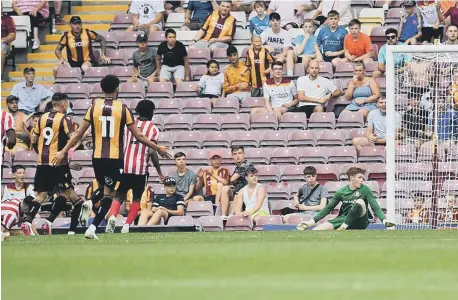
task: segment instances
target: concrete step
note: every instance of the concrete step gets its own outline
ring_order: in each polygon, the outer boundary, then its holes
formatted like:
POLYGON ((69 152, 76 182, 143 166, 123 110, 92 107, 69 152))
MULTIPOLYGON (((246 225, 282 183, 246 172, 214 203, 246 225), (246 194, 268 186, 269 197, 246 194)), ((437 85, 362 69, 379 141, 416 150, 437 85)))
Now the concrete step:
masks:
MULTIPOLYGON (((36 71, 45 71, 52 70, 53 66, 54 68, 55 63, 33 63, 33 67, 34 67, 36 71)), ((25 68, 30 66, 32 65, 28 63, 26 64, 16 64, 17 70, 22 72, 25 68)), ((57 58, 56 61, 57 63, 57 58)))
MULTIPOLYGON (((27 59, 29 63, 36 62, 42 63, 45 62, 52 62, 57 63, 58 60, 57 59, 54 53, 55 52, 46 52, 42 53, 28 53, 27 55, 27 59)), ((66 58, 66 51, 62 51, 63 57, 66 58)))
MULTIPOLYGON (((114 18, 114 14, 94 14, 92 15, 89 14, 85 15, 80 15, 81 19, 82 19, 83 23, 88 24, 100 23, 111 24, 114 18)), ((65 15, 64 17, 64 21, 68 23, 71 17, 70 15, 65 15)), ((91 26, 85 26, 88 28, 91 26)))
POLYGON ((122 12, 127 12, 128 8, 128 5, 111 5, 105 4, 107 5, 93 5, 77 6, 73 6, 71 11, 75 14, 91 14, 100 13, 113 12, 114 14, 122 12))
POLYGON ((46 37, 46 42, 49 43, 54 43, 54 44, 60 41, 60 40, 62 36, 61 34, 47 34, 46 37))
POLYGON ((45 45, 40 45, 40 48, 38 50, 40 53, 45 52, 49 52, 52 51, 53 53, 56 47, 56 45, 54 44, 47 44, 45 45))

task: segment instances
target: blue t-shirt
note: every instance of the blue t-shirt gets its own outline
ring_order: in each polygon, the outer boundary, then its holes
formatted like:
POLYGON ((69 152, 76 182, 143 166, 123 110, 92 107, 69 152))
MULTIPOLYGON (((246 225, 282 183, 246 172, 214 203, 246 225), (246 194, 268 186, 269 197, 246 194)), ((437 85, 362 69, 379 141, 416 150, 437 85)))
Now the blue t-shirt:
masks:
POLYGON ((399 41, 404 42, 409 39, 418 34, 418 18, 416 13, 411 16, 407 16, 406 19, 405 23, 403 25, 402 31, 400 36, 399 41))
POLYGON ((211 2, 212 1, 204 1, 206 2, 198 1, 189 1, 188 7, 187 10, 189 10, 193 12, 192 17, 192 21, 198 21, 203 22, 206 20, 207 16, 213 12, 213 8, 211 2))
MULTIPOLYGON (((412 59, 410 55, 405 53, 394 53, 394 58, 396 67, 402 67, 407 63, 411 61, 412 59)), ((386 64, 386 50, 387 44, 385 44, 380 48, 378 56, 378 62, 381 64, 386 64)), ((403 45, 404 43, 398 41, 397 45, 403 45)))
MULTIPOLYGON (((437 128, 438 137, 440 141, 450 140, 457 135, 458 127, 458 113, 453 110, 449 110, 438 113, 437 128)), ((432 125, 434 120, 430 114, 430 125, 432 125)))
MULTIPOLYGON (((310 55, 315 54, 315 46, 317 41, 317 37, 312 35, 311 35, 307 42, 301 55, 310 55)), ((297 36, 293 44, 297 47, 299 45, 304 41, 305 37, 304 35, 301 35, 297 36)))
POLYGON ((261 20, 257 15, 256 16, 252 18, 249 22, 250 32, 254 34, 252 35, 259 35, 268 28, 270 27, 269 16, 267 15, 265 15, 264 19, 261 20))
POLYGON ((342 26, 338 26, 338 28, 333 32, 331 31, 329 26, 325 26, 327 27, 322 28, 319 33, 316 42, 323 54, 328 51, 335 52, 344 50, 344 38, 348 33, 342 26))

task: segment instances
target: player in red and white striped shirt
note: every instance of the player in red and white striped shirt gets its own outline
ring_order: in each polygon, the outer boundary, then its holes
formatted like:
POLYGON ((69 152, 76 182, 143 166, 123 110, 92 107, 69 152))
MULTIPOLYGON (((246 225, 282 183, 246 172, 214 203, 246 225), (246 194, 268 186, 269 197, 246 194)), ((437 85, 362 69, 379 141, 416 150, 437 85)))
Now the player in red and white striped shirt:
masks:
POLYGON ((2 141, 1 145, 2 149, 1 154, 2 154, 2 158, 3 160, 4 146, 6 145, 11 149, 15 146, 16 142, 16 133, 14 129, 14 119, 12 115, 10 113, 6 111, 2 111, 1 114, 1 122, 0 126, 1 132, 1 141, 2 141))
MULTIPOLYGON (((126 198, 128 191, 132 189, 133 195, 133 201, 125 224, 122 230, 123 233, 128 233, 130 224, 135 220, 140 209, 140 200, 146 186, 148 174, 148 161, 151 160, 162 180, 163 177, 160 167, 157 152, 139 143, 128 129, 125 135, 124 147, 124 173, 119 187, 117 191, 117 195, 110 208, 109 217, 106 228, 106 232, 113 233, 115 228, 116 218, 119 212, 121 204, 126 198)), ((136 111, 140 117, 136 119, 136 125, 142 133, 151 141, 157 142, 159 131, 152 121, 155 108, 154 102, 147 100, 142 100, 137 104, 136 111)))
MULTIPOLYGON (((15 198, 7 200, 1 202, 1 215, 2 235, 2 239, 9 236, 9 232, 13 226, 17 225, 19 226, 22 220, 21 216, 25 212, 30 210, 32 198, 31 197, 27 197, 23 200, 15 198)), ((33 234, 33 232, 24 234, 28 235, 33 234)))

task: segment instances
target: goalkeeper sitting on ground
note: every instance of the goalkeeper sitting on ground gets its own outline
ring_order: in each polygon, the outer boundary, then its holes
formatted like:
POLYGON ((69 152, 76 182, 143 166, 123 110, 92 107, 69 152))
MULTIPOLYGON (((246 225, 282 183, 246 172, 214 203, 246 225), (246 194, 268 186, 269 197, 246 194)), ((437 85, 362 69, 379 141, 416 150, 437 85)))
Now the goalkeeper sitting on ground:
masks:
POLYGON ((358 229, 367 229, 369 224, 368 211, 368 203, 376 215, 383 223, 387 227, 392 227, 396 225, 393 222, 387 221, 384 214, 380 208, 370 188, 363 184, 365 170, 353 167, 346 171, 349 179, 349 184, 337 191, 328 205, 323 209, 311 220, 302 222, 297 226, 297 230, 305 230, 309 228, 329 214, 340 202, 343 202, 337 217, 315 227, 314 230, 335 230, 358 229))

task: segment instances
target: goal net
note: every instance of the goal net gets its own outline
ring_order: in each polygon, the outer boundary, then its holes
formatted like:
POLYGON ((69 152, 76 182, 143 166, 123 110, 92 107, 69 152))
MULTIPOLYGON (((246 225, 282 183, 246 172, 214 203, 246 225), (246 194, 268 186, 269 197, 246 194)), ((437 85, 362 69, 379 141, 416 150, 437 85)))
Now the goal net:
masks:
POLYGON ((388 46, 387 55, 387 69, 386 74, 387 102, 387 174, 386 189, 388 217, 395 220, 399 229, 457 228, 458 222, 458 52, 455 46, 436 45, 400 46, 388 46))

